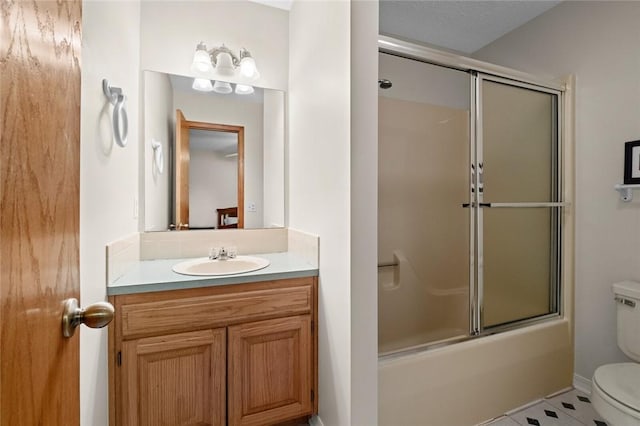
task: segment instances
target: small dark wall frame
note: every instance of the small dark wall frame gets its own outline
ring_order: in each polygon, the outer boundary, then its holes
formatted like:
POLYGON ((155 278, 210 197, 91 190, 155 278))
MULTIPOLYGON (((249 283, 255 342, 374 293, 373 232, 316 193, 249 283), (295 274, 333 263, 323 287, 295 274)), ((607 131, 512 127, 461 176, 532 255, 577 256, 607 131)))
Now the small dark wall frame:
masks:
POLYGON ((624 184, 640 184, 640 140, 625 142, 624 180, 624 184))

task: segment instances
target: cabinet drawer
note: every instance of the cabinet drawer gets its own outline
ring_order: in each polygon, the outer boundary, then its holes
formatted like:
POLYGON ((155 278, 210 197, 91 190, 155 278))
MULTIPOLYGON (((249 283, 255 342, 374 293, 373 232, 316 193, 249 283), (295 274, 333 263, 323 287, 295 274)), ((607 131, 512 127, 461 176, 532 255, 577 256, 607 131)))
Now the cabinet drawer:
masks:
POLYGON ((224 326, 242 322, 301 314, 310 312, 312 307, 312 285, 305 286, 249 291, 235 293, 152 301, 120 305, 122 339, 131 338, 155 334, 224 326))

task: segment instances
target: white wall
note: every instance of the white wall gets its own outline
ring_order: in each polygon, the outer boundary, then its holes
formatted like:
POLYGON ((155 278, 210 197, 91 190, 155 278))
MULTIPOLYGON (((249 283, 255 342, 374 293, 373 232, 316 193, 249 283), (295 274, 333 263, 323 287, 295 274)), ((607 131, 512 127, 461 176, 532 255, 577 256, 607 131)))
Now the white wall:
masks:
POLYGON ((325 425, 339 426, 351 424, 351 331, 350 204, 350 114, 350 4, 346 2, 312 2, 301 1, 293 3, 290 13, 289 40, 290 55, 289 62, 289 227, 316 234, 320 237, 319 325, 319 416, 325 425))
POLYGON ((350 425, 378 425, 378 406, 377 289, 377 217, 378 109, 377 101, 378 53, 377 43, 378 25, 378 3, 370 1, 353 1, 351 5, 351 149, 350 157, 351 177, 351 198, 350 217, 351 239, 351 419, 350 425))
MULTIPOLYGON (((138 222, 134 215, 134 200, 138 195, 138 144, 139 122, 138 117, 139 95, 139 21, 140 5, 139 1, 117 2, 84 1, 83 7, 81 138, 80 221, 80 272, 81 306, 106 299, 106 281, 105 246, 109 242, 137 231, 138 222), (111 121, 112 108, 102 91, 102 78, 107 78, 113 86, 121 87, 127 97, 126 105, 129 122, 129 135, 127 148, 118 147, 112 140, 111 121)), ((108 425, 107 329, 98 330, 80 327, 80 384, 81 424, 88 426, 108 425)))
POLYGON ((190 149, 189 180, 189 223, 191 228, 208 228, 217 227, 217 209, 237 206, 237 157, 226 157, 221 153, 206 149, 195 149, 192 145, 190 149))
POLYGON ((288 80, 288 11, 278 9, 246 1, 223 0, 219 1, 142 1, 141 14, 141 68, 181 75, 192 75, 190 67, 197 44, 202 41, 210 48, 224 44, 237 54, 242 46, 250 51, 255 60, 261 75, 260 79, 255 82, 256 86, 286 90, 288 80))
POLYGON ((638 201, 629 204, 621 203, 612 185, 621 182, 623 175, 624 142, 640 139, 640 62, 638 58, 638 43, 640 39, 640 2, 565 2, 479 51, 474 55, 480 59, 538 74, 560 76, 571 73, 576 75, 576 212, 575 373, 590 380, 597 365, 627 360, 616 345, 615 306, 611 291, 611 283, 627 279, 640 280, 640 206, 638 201))
POLYGON ((167 231, 170 221, 172 183, 171 178, 172 172, 170 168, 174 134, 172 124, 175 120, 175 113, 173 109, 173 90, 167 74, 149 72, 145 72, 143 76, 144 94, 144 101, 140 108, 144 110, 143 122, 144 126, 144 132, 141 139, 144 145, 140 151, 144 163, 142 167, 144 175, 144 193, 140 198, 142 202, 140 207, 144 220, 145 229, 149 231, 167 231), (154 152, 152 146, 152 140, 159 142, 163 153, 163 172, 161 175, 158 169, 154 164, 154 152))
MULTIPOLYGON (((174 110, 181 109, 187 121, 193 121, 240 126, 244 127, 244 187, 245 201, 244 224, 245 228, 263 228, 263 105, 259 103, 246 102, 234 100, 221 100, 221 96, 203 96, 199 94, 180 91, 174 91, 174 110), (249 203, 255 203, 257 211, 253 212, 248 211, 249 203)), ((234 204, 220 207, 228 207, 238 205, 234 204)))
POLYGON ((319 326, 319 416, 324 425, 376 425, 378 420, 377 405, 377 265, 377 58, 378 6, 376 2, 314 2, 294 1, 290 14, 290 58, 288 103, 289 135, 288 173, 289 227, 320 235, 319 326), (325 25, 331 23, 330 31, 325 25))

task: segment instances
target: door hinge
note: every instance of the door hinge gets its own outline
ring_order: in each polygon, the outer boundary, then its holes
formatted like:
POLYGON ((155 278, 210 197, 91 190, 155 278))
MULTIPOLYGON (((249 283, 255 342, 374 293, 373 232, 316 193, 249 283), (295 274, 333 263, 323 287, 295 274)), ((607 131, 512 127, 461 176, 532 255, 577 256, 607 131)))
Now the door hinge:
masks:
POLYGON ((315 395, 314 394, 314 390, 312 389, 310 393, 311 393, 311 402, 314 402, 315 395))
POLYGON ((116 362, 117 366, 121 366, 122 364, 122 356, 121 351, 118 351, 116 358, 116 362))

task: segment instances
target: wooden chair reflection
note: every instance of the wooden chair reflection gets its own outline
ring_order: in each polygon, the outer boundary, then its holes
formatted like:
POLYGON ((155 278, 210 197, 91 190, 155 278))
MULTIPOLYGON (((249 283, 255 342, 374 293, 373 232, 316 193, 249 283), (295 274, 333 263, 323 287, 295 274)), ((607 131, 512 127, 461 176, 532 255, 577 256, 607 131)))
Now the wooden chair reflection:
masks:
POLYGON ((217 225, 217 229, 238 228, 238 223, 237 219, 238 215, 238 207, 231 207, 225 208, 217 209, 218 218, 217 225))

